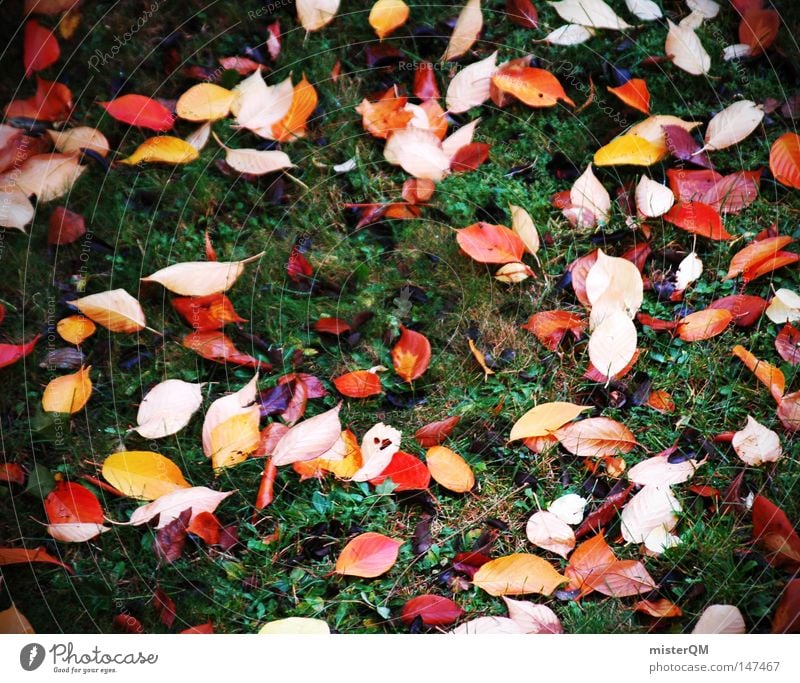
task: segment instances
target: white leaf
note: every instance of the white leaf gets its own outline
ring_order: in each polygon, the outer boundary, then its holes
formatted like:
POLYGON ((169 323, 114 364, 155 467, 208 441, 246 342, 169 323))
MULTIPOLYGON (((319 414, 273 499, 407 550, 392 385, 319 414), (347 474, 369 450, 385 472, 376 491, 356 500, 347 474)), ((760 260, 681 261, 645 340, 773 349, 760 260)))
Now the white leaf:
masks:
POLYGON ((628 472, 628 477, 631 482, 644 486, 666 486, 683 483, 692 478, 695 472, 706 460, 698 461, 687 459, 677 463, 669 463, 669 455, 658 455, 647 459, 633 466, 628 472))
POLYGON ((757 466, 765 462, 775 462, 782 456, 782 450, 778 434, 764 426, 748 415, 745 428, 735 433, 732 442, 734 450, 742 461, 751 466, 757 466))
POLYGON ((520 238, 524 244, 527 252, 535 257, 540 247, 540 239, 534 223, 530 215, 524 208, 511 204, 509 206, 512 219, 512 229, 520 238))
POLYGON ((508 610, 509 618, 522 628, 524 633, 531 634, 558 634, 563 633, 563 628, 557 615, 548 606, 510 598, 506 596, 502 596, 508 610))
POLYGON ((226 163, 236 171, 253 175, 262 175, 293 167, 294 165, 287 154, 279 150, 238 149, 226 148, 226 163))
POLYGON ((497 70, 497 52, 493 52, 489 57, 469 65, 458 71, 448 86, 446 94, 446 105, 449 112, 456 114, 465 112, 471 108, 483 104, 490 96, 490 90, 492 77, 497 70))
POLYGON ((679 68, 692 75, 702 75, 709 72, 711 65, 711 59, 693 29, 686 26, 679 26, 668 20, 669 29, 665 44, 665 52, 668 58, 679 68))
POLYGON ((656 3, 651 0, 624 0, 629 11, 642 21, 649 21, 658 19, 663 16, 661 9, 656 3))
POLYGON ((367 481, 378 476, 386 469, 395 453, 399 450, 402 435, 400 431, 383 423, 378 423, 365 433, 361 443, 362 467, 352 475, 352 481, 367 481))
POLYGON ((611 198, 607 191, 595 176, 590 163, 584 172, 575 182, 570 191, 570 202, 575 207, 586 210, 595 216, 597 222, 602 224, 608 221, 611 205, 611 198))
POLYGON ((263 252, 252 257, 234 262, 210 261, 185 262, 166 267, 142 279, 145 282, 158 282, 167 289, 182 296, 204 296, 222 292, 230 288, 242 273, 246 264, 263 257, 263 252))
POLYGON ((587 503, 586 499, 576 494, 565 494, 553 501, 548 507, 548 511, 567 524, 578 524, 582 521, 585 507, 587 503))
POLYGON ((191 520, 202 512, 213 513, 221 502, 235 492, 223 492, 215 491, 206 487, 199 486, 177 490, 159 497, 154 501, 136 509, 131 516, 129 524, 140 525, 148 522, 159 515, 159 519, 155 529, 161 529, 179 516, 184 510, 191 509, 191 520))
POLYGON ((728 61, 737 60, 751 55, 752 49, 749 44, 733 44, 725 47, 723 50, 723 60, 728 61))
POLYGON ((24 231, 25 226, 33 220, 35 214, 35 210, 26 193, 18 189, 13 185, 7 185, 0 189, 0 227, 7 228, 15 228, 24 231))
POLYGON ((681 506, 668 486, 644 486, 624 507, 621 517, 621 529, 623 537, 627 542, 642 543, 648 534, 654 529, 662 525, 669 532, 677 525, 678 519, 676 513, 681 511, 681 506))
POLYGON ((211 122, 207 121, 196 129, 185 138, 185 141, 193 147, 199 152, 203 150, 209 140, 211 131, 211 122))
POLYGON ((457 130, 442 141, 442 149, 445 155, 451 160, 458 150, 462 147, 472 142, 473 136, 480 119, 477 119, 462 126, 457 130))
POLYGON ((84 542, 92 539, 110 530, 110 527, 95 523, 79 522, 71 522, 73 523, 51 524, 46 527, 48 532, 54 539, 64 542, 84 542))
POLYGON ((448 173, 450 166, 450 159, 443 150, 441 141, 432 132, 411 127, 395 131, 390 136, 385 146, 384 153, 386 160, 393 165, 398 165, 415 178, 428 179, 438 182, 448 173))
POLYGON ((357 163, 355 158, 351 158, 344 162, 333 166, 334 172, 339 173, 347 173, 353 171, 357 167, 357 163))
POLYGON ((625 312, 631 319, 635 316, 643 301, 643 282, 641 274, 636 266, 627 259, 609 256, 599 249, 596 261, 588 271, 585 284, 587 297, 592 307, 596 307, 603 297, 608 298, 609 294, 619 302, 619 308, 625 312))
POLYGON ((702 25, 705 17, 700 12, 692 11, 690 14, 682 18, 678 24, 679 27, 695 31, 702 25))
POLYGON ((561 0, 563 1, 550 3, 562 19, 568 22, 594 28, 605 28, 615 30, 624 30, 632 27, 617 15, 610 6, 601 0, 561 0))
POLYGON ((702 275, 703 269, 703 262, 695 252, 690 252, 681 262, 676 272, 675 283, 676 290, 681 291, 687 288, 690 284, 698 279, 702 275))
POLYGON ((162 382, 149 391, 140 404, 137 416, 137 426, 132 429, 145 438, 159 438, 177 433, 187 425, 193 415, 199 408, 202 402, 202 383, 195 384, 176 379, 170 379, 162 382))
POLYGON ((578 24, 567 24, 552 31, 542 39, 543 41, 553 45, 565 46, 569 46, 581 44, 593 36, 594 34, 593 30, 578 24))
POLYGON ((246 385, 237 391, 215 400, 209 407, 205 416, 202 431, 202 443, 205 456, 211 458, 213 453, 212 434, 217 427, 238 415, 250 414, 254 407, 257 414, 259 410, 255 404, 257 391, 258 372, 246 385))
POLYGON ((658 217, 668 212, 673 206, 675 199, 672 190, 668 187, 643 175, 642 176, 635 190, 636 205, 639 212, 644 216, 652 218, 658 217))
POLYGON ((623 311, 619 311, 606 317, 592 332, 588 345, 589 357, 592 364, 598 371, 607 377, 612 377, 623 370, 630 363, 637 349, 637 331, 630 317, 623 311))
POLYGON ((573 531, 567 523, 551 512, 547 511, 538 511, 529 518, 526 527, 526 534, 528 539, 532 544, 566 558, 575 545, 575 536, 573 531))
POLYGON ((319 30, 332 21, 339 9, 340 0, 296 0, 296 7, 299 20, 303 28, 308 32, 313 32, 319 30))
POLYGON ((518 622, 506 617, 486 616, 473 619, 464 623, 453 629, 452 633, 459 635, 479 635, 502 634, 523 634, 527 632, 520 626, 518 622))
POLYGON ((145 315, 138 301, 124 289, 116 289, 87 296, 67 302, 93 321, 114 332, 132 333, 143 329, 146 325, 145 315))
POLYGON ((744 619, 740 611, 736 606, 730 605, 716 604, 706 608, 700 617, 692 632, 694 634, 744 634, 746 630, 744 619))
POLYGON ((676 546, 680 544, 680 538, 671 533, 663 526, 658 526, 647 534, 644 540, 644 544, 647 551, 654 555, 658 555, 662 554, 668 549, 676 546))
POLYGON ((79 158, 77 154, 48 153, 34 155, 25 160, 19 167, 12 172, 7 173, 4 178, 0 178, 0 185, 5 181, 12 179, 14 184, 27 195, 36 195, 38 202, 49 202, 66 195, 87 167, 79 164, 79 158))
POLYGON ((704 18, 709 19, 716 17, 720 9, 720 5, 713 0, 686 0, 686 4, 691 11, 696 12, 704 17, 704 18))
POLYGON ((743 100, 734 103, 721 111, 712 118, 708 125, 705 136, 705 143, 704 150, 720 150, 734 145, 748 137, 760 124, 764 116, 763 106, 748 100, 743 100))
POLYGON ((302 617, 290 617, 268 622, 259 629, 258 633, 264 635, 325 635, 330 634, 330 626, 323 620, 314 618, 302 617))
POLYGON ((279 441, 272 455, 272 461, 276 466, 280 466, 303 461, 311 460, 324 454, 331 449, 340 437, 342 429, 339 417, 341 403, 334 408, 300 422, 291 427, 279 441))
POLYGON ((235 118, 238 125, 258 133, 261 129, 271 135, 273 125, 283 119, 289 111, 294 95, 294 90, 290 76, 275 86, 269 86, 265 83, 260 68, 238 84, 234 89, 236 96, 231 105, 231 111, 235 118))
POLYGON ((87 149, 94 151, 104 157, 108 155, 110 148, 107 138, 100 131, 95 128, 85 126, 81 126, 61 131, 57 131, 49 130, 47 131, 57 151, 66 154, 87 149))
POLYGON ((800 320, 800 295, 786 288, 782 288, 777 290, 765 311, 768 318, 775 323, 779 323, 794 322, 800 320))
POLYGON ((483 26, 483 19, 479 0, 468 0, 458 17, 442 60, 447 61, 455 59, 465 54, 472 46, 476 40, 483 26))

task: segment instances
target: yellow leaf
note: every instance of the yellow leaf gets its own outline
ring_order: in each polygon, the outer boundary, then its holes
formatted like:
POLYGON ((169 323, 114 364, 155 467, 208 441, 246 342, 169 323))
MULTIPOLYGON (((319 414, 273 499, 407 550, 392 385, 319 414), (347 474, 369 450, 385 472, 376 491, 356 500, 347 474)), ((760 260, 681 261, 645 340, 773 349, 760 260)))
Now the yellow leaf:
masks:
POLYGON ((42 399, 43 409, 47 412, 70 414, 76 413, 84 407, 92 392, 92 384, 89 374, 92 366, 82 367, 75 373, 55 378, 46 386, 42 399))
POLYGON ((493 560, 483 565, 473 577, 473 584, 494 596, 539 593, 549 596, 558 586, 567 581, 567 578, 558 573, 547 561, 535 555, 524 553, 516 553, 493 560))
POLYGON ((476 40, 483 26, 483 19, 479 0, 469 0, 460 13, 444 55, 443 61, 453 60, 465 54, 472 46, 476 40))
POLYGON ((550 402, 536 406, 523 415, 513 426, 509 440, 510 441, 535 437, 545 437, 572 420, 586 410, 590 410, 591 406, 583 406, 567 402, 550 402))
POLYGON ((189 483, 185 480, 179 467, 169 459, 158 453, 147 451, 126 451, 115 453, 107 457, 103 463, 102 476, 113 486, 129 496, 141 500, 155 500, 161 496, 182 488, 189 488, 189 483))
POLYGON ((67 342, 78 345, 94 334, 96 330, 95 324, 89 319, 81 315, 73 315, 62 319, 58 323, 56 328, 59 335, 67 342))
POLYGON ((227 117, 236 94, 232 91, 212 83, 201 83, 192 87, 181 95, 176 105, 176 112, 179 117, 186 120, 199 122, 206 121, 214 121, 227 117))
POLYGON ((155 136, 142 143, 130 157, 120 162, 131 166, 139 163, 156 163, 179 164, 189 163, 200 157, 197 149, 183 139, 171 136, 155 136))
POLYGON ((381 40, 385 37, 389 35, 405 23, 409 15, 409 7, 401 0, 378 0, 373 6, 369 15, 369 22, 381 40))
POLYGON ((327 623, 320 619, 300 617, 290 617, 269 622, 263 625, 258 632, 259 634, 284 635, 322 635, 330 633, 330 629, 327 623))
POLYGON ((305 136, 307 122, 317 105, 318 97, 316 90, 303 75, 302 80, 294 87, 293 98, 288 112, 281 121, 273 125, 272 134, 275 140, 282 142, 287 142, 305 136))
POLYGON ((235 465, 245 460, 258 447, 260 439, 259 420, 259 407, 255 405, 248 410, 234 415, 215 427, 211 432, 211 456, 212 466, 215 470, 235 465))
POLYGON ((146 324, 144 314, 138 301, 121 288, 91 295, 67 302, 79 310, 90 319, 113 332, 129 333, 138 331, 144 328, 146 324))
POLYGON ((598 166, 621 165, 630 165, 649 166, 659 161, 667 156, 668 150, 666 143, 656 144, 636 135, 630 133, 618 137, 599 149, 594 156, 594 164, 598 166))

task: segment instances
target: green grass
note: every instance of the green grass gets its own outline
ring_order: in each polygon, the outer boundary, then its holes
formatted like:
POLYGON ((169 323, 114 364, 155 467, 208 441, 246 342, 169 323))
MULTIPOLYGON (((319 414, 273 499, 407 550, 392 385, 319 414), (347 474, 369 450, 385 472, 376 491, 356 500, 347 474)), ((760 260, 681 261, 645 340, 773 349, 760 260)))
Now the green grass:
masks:
MULTIPOLYGON (((285 146, 308 190, 286 181, 286 204, 274 205, 268 181, 247 182, 223 176, 214 165, 220 151, 211 143, 198 162, 179 168, 90 168, 67 198, 39 208, 28 235, 5 231, 0 296, 8 311, 2 334, 15 341, 45 329, 54 305, 57 320, 74 294, 123 287, 139 297, 157 334, 112 335, 103 330, 85 344, 95 389, 86 411, 61 424, 40 410, 41 390, 53 376, 39 365, 45 344, 23 362, 3 370, 0 425, 5 458, 75 478, 120 448, 156 450, 178 463, 191 483, 237 491, 217 511, 222 522, 238 524, 240 544, 226 554, 190 540, 183 557, 173 565, 158 566, 151 530, 120 526, 87 544, 57 544, 44 532, 41 501, 18 488, 0 485, 0 532, 6 545, 45 546, 76 568, 74 577, 47 565, 3 567, 1 609, 12 599, 39 631, 108 631, 114 614, 130 612, 150 630, 163 630, 150 603, 158 585, 178 603, 176 629, 211 619, 221 632, 252 632, 265 621, 290 615, 320 617, 341 632, 403 632, 398 613, 407 599, 425 591, 453 596, 473 616, 504 613, 502 602, 473 587, 454 585, 449 567, 455 553, 470 549, 492 519, 504 521, 492 553, 531 551, 523 526, 536 507, 566 492, 580 492, 588 474, 579 460, 550 453, 539 457, 505 440, 514 421, 535 403, 557 400, 583 401, 624 422, 642 445, 626 458, 629 465, 669 447, 688 425, 707 437, 741 427, 747 414, 776 429, 774 402, 729 351, 737 342, 774 364, 776 327, 764 319, 752 330, 731 329, 713 340, 689 344, 641 327, 639 369, 672 394, 679 411, 665 416, 644 407, 611 409, 606 389, 580 378, 587 361, 585 342, 550 353, 519 326, 536 310, 580 307, 555 285, 568 262, 594 248, 591 232, 572 230, 548 200, 572 183, 555 179, 546 166, 558 152, 583 169, 596 149, 621 129, 600 107, 616 108, 602 66, 606 58, 648 80, 654 112, 704 120, 739 94, 757 101, 791 95, 781 79, 797 55, 786 28, 772 57, 739 66, 721 63, 718 50, 736 39, 736 23, 729 9, 699 33, 715 59, 711 79, 689 77, 666 63, 649 70, 637 65, 643 58, 663 52, 664 25, 637 28, 634 44, 618 52, 621 36, 604 30, 584 46, 565 49, 531 42, 544 33, 525 31, 501 19, 502 1, 485 2, 486 27, 478 56, 499 48, 501 60, 531 52, 556 73, 569 60, 581 85, 593 79, 597 100, 577 116, 564 106, 546 110, 485 106, 461 118, 483 117, 476 138, 492 145, 491 160, 474 173, 446 178, 419 220, 386 222, 358 230, 342 203, 398 199, 405 174, 383 161, 382 144, 364 133, 354 106, 394 78, 411 90, 412 71, 368 70, 357 43, 374 41, 363 11, 338 17, 330 28, 305 38, 289 7, 280 10, 284 49, 268 82, 305 73, 321 97, 309 137, 285 146), (455 413, 463 418, 449 445, 467 458, 478 476, 476 495, 458 496, 436 487, 431 550, 417 558, 407 542, 394 569, 374 581, 331 576, 333 561, 349 535, 370 529, 409 541, 425 507, 384 490, 332 479, 300 482, 292 471, 280 472, 276 502, 251 522, 262 461, 250 460, 214 478, 201 449, 199 415, 179 434, 153 443, 129 433, 142 394, 165 377, 206 382, 207 403, 251 378, 251 371, 208 363, 178 344, 186 330, 160 287, 140 287, 139 278, 173 262, 201 259, 207 229, 222 259, 237 259, 266 250, 267 257, 246 272, 229 293, 249 332, 279 350, 286 363, 261 383, 270 387, 299 351, 302 370, 329 381, 344 370, 391 364, 387 332, 412 323, 430 338, 434 352, 430 370, 410 389, 389 372, 384 375, 386 390, 424 400, 410 409, 397 408, 383 398, 345 401, 341 419, 359 435, 379 420, 403 430, 405 450, 423 453, 410 436, 423 424, 455 413), (460 255, 452 230, 479 220, 509 223, 508 202, 528 208, 545 240, 538 277, 509 288, 492 279, 492 271, 460 255), (91 230, 108 248, 46 247, 47 218, 57 204, 82 212, 91 230), (287 279, 284 263, 299 236, 311 238, 310 258, 319 281, 340 286, 309 295, 287 279), (323 339, 310 328, 319 316, 351 317, 365 310, 374 314, 354 347, 323 339), (516 354, 485 381, 466 345, 469 330, 478 330, 477 346, 497 360, 508 349, 516 354), (428 300, 396 304, 408 286, 421 288, 428 300), (355 156, 357 170, 336 176, 329 167, 355 156), (520 473, 537 477, 536 491, 513 483, 520 473), (331 551, 320 559, 309 555, 310 537, 331 551), (338 59, 344 75, 334 84, 329 73, 338 59), (507 177, 510 168, 529 164, 531 173, 507 177), (144 359, 128 366, 138 347, 144 359), (279 541, 262 543, 278 528, 279 541)), ((106 51, 142 12, 137 3, 87 4, 75 39, 62 42, 62 60, 44 75, 65 78, 77 96, 76 121, 101 127, 122 159, 145 138, 142 132, 111 121, 94 102, 108 99, 115 82, 134 92, 173 99, 194 83, 179 72, 164 76, 167 32, 177 31, 180 63, 216 67, 216 59, 264 42, 266 18, 248 19, 258 2, 168 4, 97 74, 86 65, 95 50, 106 51)), ((681 545, 658 558, 643 560, 665 596, 682 606, 684 617, 661 624, 630 610, 633 601, 592 596, 578 603, 547 598, 569 633, 685 631, 708 603, 728 601, 741 607, 750 630, 765 631, 786 576, 766 565, 749 544, 749 519, 713 512, 682 485, 681 545)), ((725 222, 736 244, 707 243, 654 220, 652 249, 696 247, 706 271, 685 302, 696 310, 741 288, 737 281, 721 282, 732 253, 770 223, 798 238, 799 194, 765 179, 758 202, 725 222)), ((791 520, 799 520, 797 441, 781 432, 786 457, 772 470, 748 468, 745 485, 780 504, 791 520)), ((771 142, 792 124, 773 114, 764 130, 714 160, 722 172, 765 166, 771 142)), ((32 91, 22 80, 20 36, 8 37, 0 93, 3 102, 32 91)), ((743 465, 724 444, 693 481, 724 489, 743 465)), ((405 27, 386 42, 413 57, 438 57, 446 42, 413 38, 405 27)), ((747 292, 768 297, 773 288, 798 286, 794 267, 748 285, 747 292)), ((412 7, 412 21, 433 24, 455 14, 457 2, 433 8, 412 7)), ((609 190, 639 177, 636 168, 600 169, 597 174, 609 190)), ((123 521, 137 505, 97 491, 110 518, 123 521)), ((671 318, 674 308, 647 295, 642 311, 671 318)), ((544 29, 561 25, 551 7, 538 3, 544 29)), ((334 392, 308 406, 311 415, 334 405, 334 392)), ((792 390, 799 388, 795 368, 778 362, 792 390)), ((230 331, 242 351, 260 353, 239 331, 230 331)), ((578 106, 589 95, 562 78, 578 106)), ((225 122, 214 125, 221 137, 234 133, 225 122)), ((614 545, 619 556, 634 557, 635 549, 614 545)), ((620 254, 632 238, 606 248, 620 254)), ((239 147, 258 140, 238 132, 239 147)), ((443 90, 450 74, 436 71, 443 90)), ((624 226, 616 213, 610 229, 624 226)), ((666 166, 649 169, 659 179, 666 166)), ((566 563, 544 552, 559 568, 566 563)), ((624 111, 629 124, 641 118, 624 111)))

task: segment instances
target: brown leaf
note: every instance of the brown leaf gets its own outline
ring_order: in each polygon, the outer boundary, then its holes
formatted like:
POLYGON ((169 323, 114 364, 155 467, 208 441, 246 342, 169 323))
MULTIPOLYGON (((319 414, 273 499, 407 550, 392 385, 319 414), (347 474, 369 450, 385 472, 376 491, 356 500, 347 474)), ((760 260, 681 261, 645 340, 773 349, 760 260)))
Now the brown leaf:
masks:
POLYGON ((156 556, 167 564, 171 564, 181 557, 185 546, 187 533, 187 527, 192 516, 191 508, 180 513, 177 517, 157 531, 154 545, 154 549, 156 556))

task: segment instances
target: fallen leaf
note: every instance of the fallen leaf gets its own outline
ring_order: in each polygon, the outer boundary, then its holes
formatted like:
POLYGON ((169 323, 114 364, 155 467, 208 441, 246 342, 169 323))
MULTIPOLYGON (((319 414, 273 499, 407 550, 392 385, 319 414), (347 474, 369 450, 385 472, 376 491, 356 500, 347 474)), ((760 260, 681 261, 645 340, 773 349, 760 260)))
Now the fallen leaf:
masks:
POLYGON ((340 437, 342 431, 339 416, 341 404, 336 407, 300 422, 290 428, 277 444, 272 455, 273 462, 277 466, 283 466, 298 461, 311 460, 320 456, 330 450, 340 437))
POLYGON ((231 105, 236 97, 236 93, 212 83, 201 83, 191 87, 181 95, 176 104, 176 114, 182 119, 195 122, 212 121, 226 118, 230 112, 231 105))
POLYGON ((728 309, 709 309, 696 312, 682 318, 677 327, 678 336, 684 341, 693 342, 712 338, 719 335, 726 329, 733 319, 733 315, 728 309))
POLYGON ((259 260, 264 252, 240 261, 231 262, 211 261, 185 262, 172 265, 157 271, 149 276, 140 279, 144 282, 157 282, 172 292, 186 296, 206 296, 224 291, 230 288, 242 273, 246 264, 259 260))
POLYGON ((608 87, 607 90, 617 97, 627 105, 645 114, 650 115, 650 94, 645 80, 636 78, 630 78, 623 84, 617 87, 608 87))
POLYGON ((92 366, 82 367, 75 373, 58 377, 49 382, 42 397, 42 406, 44 411, 67 414, 73 414, 82 410, 92 394, 92 384, 89 374, 92 366))
POLYGON ((362 465, 352 476, 352 481, 368 481, 381 475, 390 464, 395 454, 399 451, 402 435, 400 431, 380 421, 364 434, 361 444, 361 455, 362 465))
POLYGON ((497 52, 493 52, 489 57, 469 65, 458 71, 449 84, 446 93, 446 105, 449 112, 455 114, 462 113, 482 104, 490 97, 492 78, 497 69, 497 52))
POLYGON ((67 302, 93 321, 113 332, 130 333, 144 329, 146 323, 144 313, 138 301, 123 289, 116 289, 87 296, 67 302))
POLYGON ((139 525, 147 523, 158 516, 158 521, 155 528, 160 529, 166 526, 188 508, 192 510, 192 518, 204 512, 213 513, 222 501, 234 493, 233 491, 225 492, 220 492, 201 486, 186 488, 181 488, 161 496, 155 500, 134 510, 130 518, 129 525, 139 525))
POLYGON ((34 72, 45 70, 60 59, 60 47, 58 41, 52 32, 45 28, 34 19, 30 19, 25 23, 23 39, 23 63, 26 78, 30 78, 34 72))
POLYGON ((782 184, 795 189, 800 189, 800 135, 792 132, 787 132, 777 138, 770 149, 769 164, 770 169, 776 180, 782 184))
POLYGON ((308 32, 314 32, 323 28, 334 19, 339 8, 340 0, 297 0, 295 4, 299 20, 303 28, 308 32))
POLYGON ((537 593, 549 596, 558 586, 567 581, 567 577, 561 575, 545 560, 532 554, 522 553, 516 553, 492 560, 482 565, 473 577, 473 584, 491 595, 496 596, 537 593))
POLYGON ((405 625, 410 625, 418 616, 426 626, 443 626, 451 624, 467 613, 449 598, 432 594, 424 594, 412 598, 406 602, 401 611, 401 619, 405 625))
POLYGON ((453 60, 465 54, 472 46, 477 39, 483 25, 483 19, 479 0, 467 0, 457 19, 446 50, 441 61, 453 60))
POLYGON ((775 342, 776 349, 783 360, 789 363, 793 366, 800 364, 800 330, 787 323, 777 335, 775 342))
POLYGON ((583 406, 567 402, 548 402, 534 407, 519 418, 512 428, 509 441, 528 438, 549 436, 561 427, 573 420, 586 410, 590 410, 591 406, 583 406))
POLYGON ((380 576, 389 570, 396 563, 400 547, 403 542, 375 532, 367 532, 357 536, 348 542, 340 554, 336 562, 335 572, 342 575, 370 578, 380 576))
MULTIPOLYGON (((379 475, 369 480, 372 485, 377 486, 382 484, 389 478, 395 486, 394 492, 417 490, 426 490, 430 484, 431 472, 418 457, 398 449, 392 457, 389 463, 379 475)), ((351 474, 348 478, 353 478, 351 474)))
POLYGON ((185 164, 197 160, 199 156, 198 150, 188 142, 174 136, 157 136, 148 139, 137 147, 133 154, 120 162, 129 165, 135 165, 141 163, 185 164))
POLYGON ((563 633, 563 628, 557 615, 547 605, 536 604, 526 601, 517 600, 503 596, 504 601, 507 607, 510 619, 516 623, 527 634, 558 634, 563 633))
POLYGON ((420 333, 400 325, 401 336, 392 349, 391 355, 394 368, 398 375, 406 382, 411 382, 422 376, 428 368, 431 358, 431 350, 430 343, 426 337, 420 333))
POLYGON ((314 618, 302 617, 290 617, 268 622, 259 629, 258 633, 262 635, 326 635, 330 634, 330 628, 324 620, 314 618))
POLYGON ((706 608, 701 615, 692 632, 694 634, 743 634, 747 631, 743 616, 737 607, 730 605, 716 604, 706 608))
POLYGON ((158 453, 147 451, 121 451, 108 456, 103 463, 102 470, 103 477, 113 486, 127 496, 140 500, 153 500, 179 489, 189 488, 189 484, 185 479, 179 467, 169 459, 158 453))
POLYGON ((764 117, 763 107, 749 100, 740 100, 728 106, 713 117, 707 127, 705 137, 705 145, 701 151, 725 149, 740 142, 749 136, 761 122, 764 117))
POLYGON ((698 201, 678 201, 669 212, 664 215, 664 220, 688 232, 702 236, 716 241, 733 239, 723 226, 722 220, 719 214, 713 207, 698 201))
POLYGON ((771 394, 776 401, 780 403, 785 391, 785 378, 783 374, 779 369, 764 361, 760 360, 740 345, 735 345, 732 350, 733 355, 739 358, 751 372, 753 372, 757 379, 769 389, 771 394))
POLYGON ((173 114, 165 107, 154 99, 143 95, 129 94, 117 98, 109 102, 99 102, 98 104, 103 107, 110 116, 119 121, 134 126, 146 128, 159 132, 165 132, 171 130, 174 124, 173 114))
POLYGON ((376 395, 382 393, 383 389, 379 375, 375 372, 367 370, 348 372, 335 378, 334 377, 333 382, 339 392, 345 396, 353 398, 364 398, 376 395))
POLYGON ((711 65, 711 59, 702 44, 699 38, 691 26, 676 25, 668 19, 667 23, 669 28, 664 49, 667 56, 678 68, 692 75, 703 75, 709 72, 711 65))
POLYGON ((422 448, 428 448, 439 445, 451 434, 460 421, 461 416, 452 416, 442 420, 427 424, 415 432, 414 437, 422 448))
POLYGON ((370 25, 375 31, 377 35, 381 40, 392 33, 406 22, 410 11, 407 5, 401 0, 378 0, 372 7, 368 19, 370 25))
POLYGON ((432 477, 438 484, 451 491, 458 493, 464 493, 470 491, 475 486, 475 479, 471 467, 462 457, 447 447, 441 446, 433 446, 426 452, 426 463, 432 477))
POLYGON ((575 546, 575 536, 573 530, 563 521, 551 512, 545 511, 538 511, 529 518, 526 527, 526 534, 529 541, 538 547, 548 550, 566 558, 575 546))
POLYGON ((649 485, 643 487, 637 494, 633 496, 623 509, 621 517, 621 530, 623 538, 628 542, 637 543, 643 543, 647 535, 654 529, 662 526, 669 531, 677 525, 678 519, 677 514, 682 510, 681 505, 668 486, 653 486, 649 485))
POLYGON ((746 426, 735 433, 731 442, 735 452, 742 461, 751 466, 758 466, 766 462, 775 462, 783 455, 778 434, 764 426, 748 415, 746 426))
POLYGON ((479 263, 493 263, 500 264, 520 262, 525 251, 525 246, 522 240, 516 233, 505 226, 480 222, 456 231, 456 239, 459 246, 466 254, 479 263))

